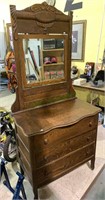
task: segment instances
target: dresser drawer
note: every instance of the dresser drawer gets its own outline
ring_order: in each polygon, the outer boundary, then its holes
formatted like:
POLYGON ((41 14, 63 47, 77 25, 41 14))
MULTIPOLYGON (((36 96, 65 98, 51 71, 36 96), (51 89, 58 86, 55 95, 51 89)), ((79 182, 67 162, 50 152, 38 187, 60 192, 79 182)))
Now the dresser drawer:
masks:
POLYGON ((87 145, 91 143, 95 143, 96 137, 96 130, 92 130, 94 131, 91 131, 87 133, 81 135, 77 137, 71 139, 71 138, 68 139, 62 142, 55 143, 57 144, 52 146, 54 147, 47 148, 43 148, 41 151, 37 152, 36 159, 36 166, 39 167, 40 167, 55 160, 60 158, 80 148, 82 148, 87 145))
POLYGON ((40 186, 49 182, 51 181, 49 180, 55 179, 60 176, 67 173, 67 171, 71 171, 74 168, 82 164, 83 163, 84 163, 94 157, 95 149, 95 144, 93 144, 88 146, 83 148, 84 149, 79 149, 79 150, 73 153, 71 153, 65 157, 61 158, 63 159, 58 159, 58 160, 47 165, 46 165, 43 167, 39 169, 38 168, 36 172, 38 175, 38 185, 40 186))
POLYGON ((92 117, 90 117, 83 119, 75 124, 71 125, 71 126, 56 128, 50 131, 45 134, 43 134, 37 135, 31 138, 31 142, 33 143, 34 141, 34 144, 36 152, 41 151, 43 151, 43 148, 48 147, 50 145, 54 146, 54 144, 58 143, 58 141, 60 142, 61 141, 63 142, 65 140, 78 136, 81 134, 88 132, 96 128, 97 126, 97 115, 96 115, 92 117))

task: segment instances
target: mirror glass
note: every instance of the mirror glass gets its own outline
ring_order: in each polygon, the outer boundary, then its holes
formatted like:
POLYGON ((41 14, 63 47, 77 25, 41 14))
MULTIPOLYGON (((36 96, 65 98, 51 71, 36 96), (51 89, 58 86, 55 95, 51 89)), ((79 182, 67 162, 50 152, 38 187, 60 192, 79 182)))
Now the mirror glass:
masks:
POLYGON ((64 77, 65 72, 64 69, 64 56, 64 42, 65 42, 64 38, 59 37, 57 38, 51 38, 47 37, 49 38, 27 38, 23 39, 23 46, 25 62, 25 68, 26 80, 28 84, 36 82, 34 83, 36 83, 40 81, 51 81, 54 79, 60 80, 65 78, 64 77))

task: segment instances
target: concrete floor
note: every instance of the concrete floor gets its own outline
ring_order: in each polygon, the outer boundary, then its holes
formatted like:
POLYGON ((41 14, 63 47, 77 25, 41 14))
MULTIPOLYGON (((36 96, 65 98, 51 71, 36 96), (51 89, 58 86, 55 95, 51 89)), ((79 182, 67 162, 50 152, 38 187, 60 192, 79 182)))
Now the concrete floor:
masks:
MULTIPOLYGON (((86 191, 90 186, 96 177, 100 172, 102 169, 105 162, 105 160, 103 161, 102 159, 96 158, 95 168, 93 171, 89 169, 89 167, 85 164, 66 175, 51 183, 39 189, 38 190, 39 196, 39 200, 81 200, 83 196, 86 191)), ((103 176, 101 178, 101 185, 100 182, 99 182, 97 187, 93 188, 93 192, 92 196, 89 192, 87 197, 86 195, 83 200, 105 200, 103 190, 104 192, 105 187, 105 183, 103 180, 102 182, 103 176)), ((16 171, 18 170, 19 172, 19 168, 17 164, 16 163, 10 164, 9 162, 6 166, 7 171, 9 176, 10 182, 13 188, 15 188, 16 187, 17 179, 16 171)), ((3 184, 4 178, 3 176, 1 181, 0 188, 0 199, 5 200, 11 200, 13 196, 13 195, 3 184)), ((27 179, 28 178, 25 178, 24 183, 25 193, 26 191, 27 200, 34 200, 32 189, 32 188, 27 179)))
POLYGON ((4 85, 0 87, 0 98, 12 95, 12 94, 8 88, 7 89, 7 85, 4 85))
POLYGON ((82 199, 83 200, 105 200, 105 165, 101 172, 100 174, 99 172, 99 174, 93 183, 89 188, 89 189, 86 193, 82 199))

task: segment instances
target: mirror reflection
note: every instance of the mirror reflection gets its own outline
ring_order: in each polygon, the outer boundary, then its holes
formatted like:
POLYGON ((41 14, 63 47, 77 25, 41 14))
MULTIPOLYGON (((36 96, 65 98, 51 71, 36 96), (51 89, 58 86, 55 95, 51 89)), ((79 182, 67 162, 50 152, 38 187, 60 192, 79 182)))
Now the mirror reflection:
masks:
POLYGON ((60 38, 55 39, 55 38, 42 39, 42 38, 35 39, 31 38, 33 39, 23 39, 23 46, 25 61, 25 70, 27 83, 32 83, 41 81, 45 81, 55 79, 59 79, 59 80, 63 78, 64 80, 64 39, 60 38))

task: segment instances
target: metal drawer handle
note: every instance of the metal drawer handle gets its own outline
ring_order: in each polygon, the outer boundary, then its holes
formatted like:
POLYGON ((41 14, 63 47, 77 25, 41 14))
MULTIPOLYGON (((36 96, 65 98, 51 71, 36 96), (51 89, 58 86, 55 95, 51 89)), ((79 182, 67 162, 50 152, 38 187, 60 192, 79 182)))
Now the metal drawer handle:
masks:
POLYGON ((90 138, 92 137, 88 136, 87 139, 87 141, 90 141, 90 138))
POLYGON ((92 127, 92 122, 89 122, 89 127, 92 127))
POLYGON ((90 153, 91 152, 87 150, 86 153, 86 155, 89 155, 90 153))
POLYGON ((47 157, 45 155, 44 160, 47 161, 47 157))
POLYGON ((44 139, 44 144, 46 145, 48 143, 48 139, 44 139))

